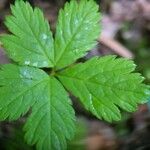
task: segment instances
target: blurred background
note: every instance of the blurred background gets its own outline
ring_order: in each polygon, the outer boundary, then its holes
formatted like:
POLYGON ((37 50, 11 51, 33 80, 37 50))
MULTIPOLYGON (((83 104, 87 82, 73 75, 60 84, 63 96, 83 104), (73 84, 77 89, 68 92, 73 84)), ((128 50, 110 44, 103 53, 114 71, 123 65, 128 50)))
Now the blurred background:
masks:
MULTIPOLYGON (((145 83, 150 84, 150 0, 94 0, 99 4, 102 17, 100 25, 101 31, 101 35, 98 40, 98 44, 88 55, 84 57, 81 61, 88 59, 91 57, 96 55, 101 56, 111 54, 115 54, 119 56, 129 58, 134 60, 137 65, 137 70, 146 78, 145 83)), ((141 105, 137 111, 137 112, 131 114, 131 113, 122 112, 122 120, 118 122, 111 123, 111 124, 104 121, 100 121, 90 114, 85 111, 80 103, 72 96, 74 107, 76 111, 77 121, 77 129, 76 134, 73 140, 68 142, 68 150, 150 150, 150 104, 141 105)), ((0 122, 0 150, 35 150, 35 147, 28 146, 24 141, 24 133, 22 130, 23 125, 27 117, 24 117, 19 120, 14 122, 0 122)), ((28 0, 33 6, 37 6, 41 8, 44 12, 45 16, 49 21, 51 25, 53 32, 55 32, 55 26, 59 9, 63 7, 65 0, 28 0)), ((7 30, 4 26, 3 22, 6 15, 10 14, 10 10, 9 8, 10 4, 14 2, 13 0, 0 0, 0 34, 7 32, 7 30)), ((5 55, 3 50, 0 45, 0 64, 4 64, 11 61, 5 55)))

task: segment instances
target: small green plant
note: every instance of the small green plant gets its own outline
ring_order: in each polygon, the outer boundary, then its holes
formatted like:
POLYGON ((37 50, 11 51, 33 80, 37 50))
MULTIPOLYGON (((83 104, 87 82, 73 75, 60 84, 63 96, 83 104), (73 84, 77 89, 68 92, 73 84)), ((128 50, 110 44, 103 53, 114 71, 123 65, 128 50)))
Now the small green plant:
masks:
POLYGON ((95 46, 97 37, 99 36, 100 30, 99 24, 100 16, 98 5, 92 0, 82 0, 79 2, 72 0, 70 3, 66 2, 64 9, 60 9, 54 40, 50 29, 48 21, 44 19, 43 13, 37 8, 33 9, 28 2, 16 1, 15 5, 11 6, 12 15, 6 18, 5 24, 12 34, 1 35, 0 40, 8 56, 16 63, 12 64, 1 65, 0 74, 0 120, 15 120, 27 113, 31 107, 31 111, 24 128, 25 134, 25 138, 28 144, 34 145, 35 143, 38 150, 61 150, 66 149, 66 139, 70 139, 73 137, 75 128, 75 114, 66 90, 70 91, 74 96, 78 97, 87 110, 94 114, 98 118, 103 119, 110 122, 114 120, 118 121, 121 117, 120 108, 130 112, 136 110, 137 104, 145 102, 147 96, 146 92, 147 86, 142 83, 143 77, 137 73, 133 73, 136 65, 130 60, 119 58, 117 59, 115 56, 95 57, 84 63, 75 63, 76 60, 86 55, 87 51, 91 49, 95 46), (40 68, 50 68, 48 73, 40 68))

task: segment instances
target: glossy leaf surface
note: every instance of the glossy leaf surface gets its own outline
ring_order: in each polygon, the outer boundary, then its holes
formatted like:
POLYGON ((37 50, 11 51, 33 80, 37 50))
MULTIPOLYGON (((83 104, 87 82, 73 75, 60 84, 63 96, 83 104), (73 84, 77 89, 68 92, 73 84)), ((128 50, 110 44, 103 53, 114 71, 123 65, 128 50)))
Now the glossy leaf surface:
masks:
POLYGON ((58 76, 60 80, 68 90, 72 92, 75 96, 79 98, 86 108, 92 112, 96 116, 99 118, 103 118, 107 121, 120 120, 121 116, 119 108, 123 109, 130 112, 135 111, 137 107, 137 104, 142 103, 146 100, 146 92, 147 88, 143 83, 142 85, 143 78, 140 74, 136 73, 132 73, 136 67, 132 61, 121 58, 119 59, 115 59, 115 56, 105 56, 107 57, 100 58, 96 57, 84 63, 78 64, 61 72, 58 76))
POLYGON ((2 42, 6 52, 9 56, 9 57, 20 64, 38 67, 53 67, 54 51, 53 40, 52 33, 51 33, 48 21, 46 20, 45 19, 41 10, 37 8, 33 9, 32 8, 29 3, 21 1, 16 1, 15 5, 11 6, 11 9, 12 15, 7 17, 5 23, 7 27, 12 34, 8 34, 1 36, 0 40, 2 42))
POLYGON ((99 23, 100 19, 100 15, 98 11, 98 5, 92 0, 81 0, 78 5, 77 1, 73 0, 69 3, 66 3, 65 6, 64 10, 60 10, 56 29, 55 42, 55 64, 56 68, 62 68, 76 61, 77 59, 86 55, 87 51, 92 49, 96 44, 96 40, 99 35, 100 31, 100 25, 99 23))
POLYGON ((37 144, 37 150, 44 150, 55 149, 59 150, 66 149, 66 138, 69 139, 73 136, 74 132, 74 119, 75 121, 74 111, 71 106, 71 102, 66 92, 61 84, 54 78, 49 76, 44 72, 42 70, 30 67, 21 67, 11 64, 1 67, 0 74, 0 119, 3 120, 9 118, 9 120, 14 120, 18 119, 22 115, 23 115, 32 107, 32 112, 25 126, 26 135, 24 136, 29 144, 37 144))

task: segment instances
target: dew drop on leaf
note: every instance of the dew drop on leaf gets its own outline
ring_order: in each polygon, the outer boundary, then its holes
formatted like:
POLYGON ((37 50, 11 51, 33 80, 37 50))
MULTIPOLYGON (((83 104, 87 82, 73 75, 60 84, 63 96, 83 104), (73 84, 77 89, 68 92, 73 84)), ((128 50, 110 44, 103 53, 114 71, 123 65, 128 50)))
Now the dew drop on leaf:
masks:
POLYGON ((78 23, 78 20, 75 20, 75 25, 79 24, 78 23))
POLYGON ((41 37, 44 41, 45 40, 49 37, 44 33, 41 35, 41 37))
POLYGON ((85 27, 85 30, 88 30, 88 27, 85 27))
POLYGON ((61 29, 60 32, 61 36, 63 33, 61 29))
POLYGON ((68 16, 70 14, 66 13, 65 16, 68 16))
POLYGON ((25 65, 29 65, 30 63, 30 61, 25 61, 25 63, 24 61, 25 65))
POLYGON ((150 91, 149 90, 145 90, 145 94, 148 95, 150 95, 150 91))
POLYGON ((78 54, 79 53, 79 49, 77 49, 73 50, 74 55, 75 54, 78 54))
POLYGON ((89 95, 90 104, 90 108, 95 112, 95 107, 94 109, 92 98, 92 94, 89 95))
POLYGON ((27 74, 26 69, 23 73, 24 76, 28 75, 27 74))
POLYGON ((35 68, 36 67, 38 66, 38 62, 36 62, 32 64, 35 68))
POLYGON ((137 65, 133 63, 134 64, 132 64, 135 68, 137 65))
POLYGON ((26 79, 32 79, 32 75, 31 75, 30 71, 29 71, 26 69, 22 69, 20 72, 20 77, 26 79))
POLYGON ((43 66, 47 66, 48 64, 47 60, 46 62, 45 60, 43 63, 43 66))

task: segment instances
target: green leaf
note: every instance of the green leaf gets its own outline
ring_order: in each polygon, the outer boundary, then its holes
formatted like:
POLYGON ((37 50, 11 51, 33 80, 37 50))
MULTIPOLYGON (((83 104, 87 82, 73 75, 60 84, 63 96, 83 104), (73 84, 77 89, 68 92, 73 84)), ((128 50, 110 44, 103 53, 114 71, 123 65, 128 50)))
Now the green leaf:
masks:
POLYGON ((29 144, 33 144, 37 143, 37 149, 40 150, 61 150, 66 149, 66 141, 65 136, 68 140, 72 138, 74 134, 74 113, 73 109, 70 104, 70 100, 66 92, 62 86, 56 79, 51 77, 42 85, 41 90, 38 91, 39 100, 37 101, 33 107, 31 116, 29 118, 25 126, 25 130, 27 131, 25 137, 29 144))
POLYGON ((5 24, 9 30, 13 34, 5 35, 1 36, 0 39, 9 57, 20 64, 33 66, 38 67, 53 67, 54 52, 53 39, 52 34, 50 30, 48 21, 44 19, 43 13, 42 13, 40 9, 36 8, 33 10, 31 6, 30 6, 28 2, 18 1, 16 1, 15 5, 11 7, 12 15, 7 17, 5 23, 5 24))
POLYGON ((81 0, 78 5, 77 1, 73 0, 69 3, 66 3, 64 10, 60 10, 56 31, 55 40, 55 64, 56 68, 62 68, 74 62, 79 58, 84 56, 88 50, 92 49, 95 46, 97 37, 99 36, 100 31, 100 26, 99 21, 100 15, 98 12, 98 5, 92 0, 81 0))
POLYGON ((18 119, 21 115, 23 115, 28 111, 31 106, 32 112, 25 126, 26 135, 26 139, 29 144, 37 144, 37 150, 47 150, 51 149, 55 150, 64 149, 66 148, 66 138, 68 139, 72 138, 74 131, 74 121, 75 119, 74 112, 67 94, 61 84, 53 77, 49 77, 46 73, 39 69, 26 66, 24 67, 20 67, 15 65, 9 64, 10 65, 5 65, 1 67, 0 74, 0 120, 3 120, 9 118, 10 120, 14 120, 18 119))
POLYGON ((119 120, 121 116, 119 108, 123 109, 130 112, 135 111, 138 103, 143 103, 146 97, 146 92, 147 88, 146 85, 142 84, 143 78, 140 74, 131 72, 134 71, 135 67, 134 63, 132 61, 121 58, 119 59, 115 59, 115 56, 105 56, 107 57, 100 58, 96 57, 86 62, 75 65, 59 73, 58 76, 60 80, 68 90, 72 92, 75 96, 80 98, 81 102, 83 103, 86 108, 99 118, 102 118, 108 121, 119 120))
POLYGON ((47 78, 48 78, 46 74, 41 70, 35 68, 27 67, 29 66, 24 67, 20 67, 15 65, 9 64, 7 65, 5 65, 0 68, 0 120, 4 120, 7 118, 11 119, 9 120, 14 120, 18 119, 21 115, 25 114, 34 103, 37 99, 37 95, 41 85, 43 81, 47 78))
MULTIPOLYGON (((11 7, 12 15, 8 16, 5 23, 11 33, 1 36, 0 39, 9 57, 19 64, 18 66, 11 64, 0 66, 0 120, 15 120, 27 113, 31 107, 31 109, 29 117, 25 125, 24 130, 26 131, 25 138, 28 144, 34 145, 35 143, 38 150, 66 150, 66 139, 70 139, 74 136, 75 123, 74 125, 75 115, 68 95, 64 88, 72 92, 75 96, 79 98, 86 108, 99 118, 102 118, 108 121, 119 120, 121 116, 119 108, 129 111, 135 111, 137 105, 146 101, 147 93, 147 86, 142 83, 143 79, 139 73, 133 73, 135 66, 132 61, 120 58, 116 60, 115 56, 109 56, 101 58, 96 57, 84 63, 73 65, 69 68, 62 69, 78 60, 77 59, 86 55, 87 51, 94 47, 100 31, 99 22, 100 15, 98 12, 98 6, 91 0, 82 0, 78 3, 77 1, 73 0, 69 3, 66 3, 64 10, 59 11, 58 23, 56 29, 55 44, 49 26, 48 21, 45 20, 43 14, 38 8, 32 9, 29 3, 19 0, 11 7), (39 69, 43 67, 51 67, 53 68, 50 76, 45 72, 39 69), (62 82, 64 86, 62 86, 60 82, 62 82)), ((50 73, 50 69, 46 71, 50 73)))

